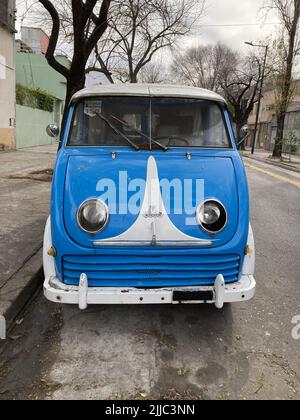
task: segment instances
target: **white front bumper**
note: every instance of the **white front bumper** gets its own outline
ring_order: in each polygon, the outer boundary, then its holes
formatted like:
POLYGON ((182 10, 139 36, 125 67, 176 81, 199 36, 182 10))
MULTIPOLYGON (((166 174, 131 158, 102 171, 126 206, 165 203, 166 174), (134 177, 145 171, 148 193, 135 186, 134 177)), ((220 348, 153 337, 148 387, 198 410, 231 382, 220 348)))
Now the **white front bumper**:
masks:
POLYGON ((154 304, 205 303, 215 304, 216 307, 221 309, 225 303, 246 301, 252 299, 255 293, 256 283, 253 276, 247 275, 242 276, 241 281, 231 284, 225 285, 223 276, 218 276, 214 286, 191 287, 183 288, 142 289, 130 288, 88 287, 88 279, 82 274, 79 287, 75 286, 67 286, 54 277, 47 277, 44 283, 44 293, 47 299, 53 302, 79 305, 80 309, 86 309, 87 306, 93 304, 154 304), (213 300, 206 301, 202 300, 184 301, 177 301, 173 299, 174 292, 212 292, 213 300))

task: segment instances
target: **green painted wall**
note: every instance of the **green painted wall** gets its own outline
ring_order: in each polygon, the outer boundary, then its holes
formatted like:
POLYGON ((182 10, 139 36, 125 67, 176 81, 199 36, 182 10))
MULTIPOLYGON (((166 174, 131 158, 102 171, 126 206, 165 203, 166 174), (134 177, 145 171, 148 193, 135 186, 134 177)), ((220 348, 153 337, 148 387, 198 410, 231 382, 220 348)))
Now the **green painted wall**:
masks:
MULTIPOLYGON (((49 113, 39 110, 17 105, 16 120, 16 147, 19 148, 51 144, 51 140, 47 135, 45 131, 47 125, 51 123, 55 123, 60 126, 64 104, 66 89, 66 79, 49 66, 44 54, 20 52, 18 43, 17 42, 16 65, 16 82, 31 88, 39 88, 45 90, 56 98, 56 100, 53 113, 49 113)), ((57 60, 66 66, 70 66, 67 58, 63 56, 57 56, 57 60)))
POLYGON ((47 125, 54 122, 54 113, 45 112, 40 110, 17 105, 16 108, 16 128, 17 148, 24 148, 28 147, 46 145, 53 144, 56 140, 51 138, 47 135, 46 130, 47 125))
MULTIPOLYGON (((48 92, 60 100, 64 101, 66 92, 66 79, 49 66, 45 57, 43 54, 39 54, 20 52, 17 51, 16 56, 16 81, 24 86, 40 88, 48 92)), ((57 56, 58 61, 67 66, 70 64, 65 56, 57 56)))

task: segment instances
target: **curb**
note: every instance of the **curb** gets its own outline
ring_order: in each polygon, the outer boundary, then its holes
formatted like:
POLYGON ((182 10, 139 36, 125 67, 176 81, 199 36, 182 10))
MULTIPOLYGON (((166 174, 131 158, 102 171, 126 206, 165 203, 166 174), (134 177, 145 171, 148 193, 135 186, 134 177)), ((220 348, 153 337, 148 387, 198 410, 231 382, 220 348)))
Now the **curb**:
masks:
POLYGON ((288 170, 292 172, 299 173, 300 173, 300 169, 298 169, 290 165, 278 162, 273 162, 273 161, 269 159, 261 158, 254 156, 245 154, 241 154, 241 155, 243 158, 247 158, 252 160, 268 164, 272 166, 280 167, 280 168, 288 170))
POLYGON ((43 278, 42 257, 42 247, 39 247, 35 253, 26 260, 24 264, 9 280, 0 290, 0 315, 5 318, 6 324, 6 330, 9 331, 18 316, 37 290, 42 286, 41 278, 43 278))

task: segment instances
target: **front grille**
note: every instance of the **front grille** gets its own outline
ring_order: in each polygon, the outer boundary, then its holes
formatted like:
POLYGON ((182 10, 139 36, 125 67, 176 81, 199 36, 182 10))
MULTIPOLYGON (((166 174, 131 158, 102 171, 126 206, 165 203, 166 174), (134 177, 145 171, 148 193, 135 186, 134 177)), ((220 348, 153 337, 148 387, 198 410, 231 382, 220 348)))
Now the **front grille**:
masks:
POLYGON ((64 256, 62 262, 64 283, 78 286, 80 274, 85 273, 88 278, 90 286, 99 287, 139 287, 143 288, 154 287, 179 287, 203 285, 213 285, 218 274, 223 274, 227 284, 238 281, 240 266, 240 255, 202 255, 200 250, 192 249, 165 249, 161 248, 144 250, 138 249, 111 249, 103 250, 103 254, 86 256, 64 256))

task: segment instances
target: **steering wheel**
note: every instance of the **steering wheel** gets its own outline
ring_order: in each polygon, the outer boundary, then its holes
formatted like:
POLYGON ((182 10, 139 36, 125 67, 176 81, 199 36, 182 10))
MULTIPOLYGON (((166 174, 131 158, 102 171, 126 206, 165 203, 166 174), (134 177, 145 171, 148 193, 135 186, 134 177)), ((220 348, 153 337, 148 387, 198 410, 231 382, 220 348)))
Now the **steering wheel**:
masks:
POLYGON ((162 136, 157 138, 154 140, 159 140, 166 139, 166 137, 169 141, 167 145, 167 146, 171 146, 170 145, 172 141, 173 140, 177 140, 182 142, 186 144, 187 147, 190 147, 190 144, 188 140, 182 137, 178 136, 162 136))

